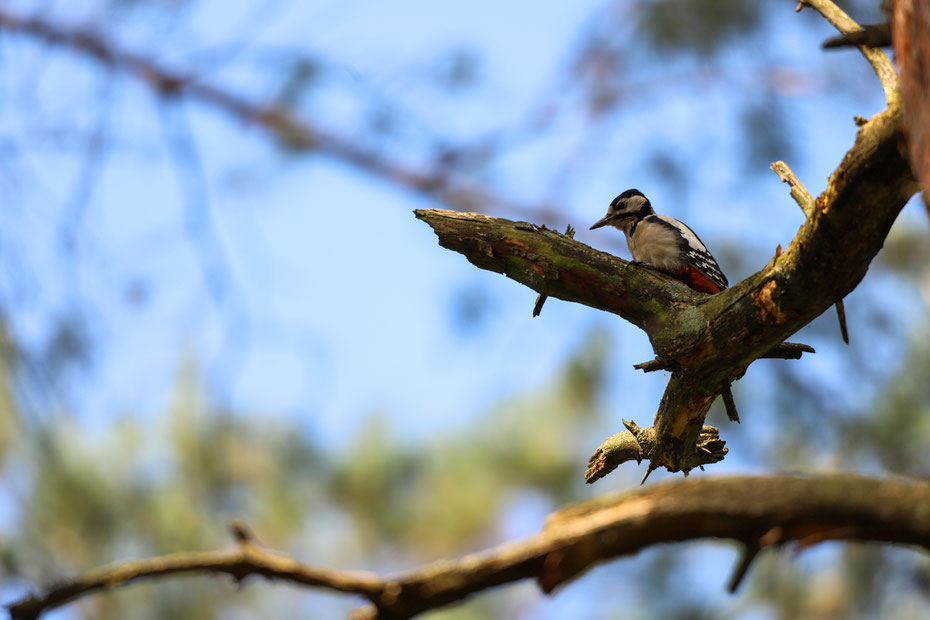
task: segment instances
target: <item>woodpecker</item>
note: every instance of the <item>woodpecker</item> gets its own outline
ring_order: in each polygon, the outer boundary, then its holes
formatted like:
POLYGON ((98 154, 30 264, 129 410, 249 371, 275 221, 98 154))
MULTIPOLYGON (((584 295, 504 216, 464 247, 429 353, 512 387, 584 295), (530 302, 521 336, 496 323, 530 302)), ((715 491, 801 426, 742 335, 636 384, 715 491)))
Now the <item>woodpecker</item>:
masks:
POLYGON ((628 189, 615 198, 610 204, 606 215, 592 226, 591 230, 610 225, 624 232, 630 252, 635 262, 653 267, 683 282, 695 290, 712 294, 718 293, 728 286, 728 281, 721 271, 716 261, 695 233, 683 223, 673 218, 655 213, 648 199, 638 189, 628 189))
MULTIPOLYGON (((681 281, 694 290, 712 294, 719 293, 728 286, 728 282, 714 258, 693 231, 683 223, 673 218, 655 213, 648 199, 638 189, 628 189, 615 198, 610 204, 606 215, 592 226, 592 230, 608 225, 612 226, 624 232, 630 252, 635 262, 655 268, 681 281)), ((721 390, 727 414, 729 420, 739 423, 739 417, 733 398, 730 384, 726 383, 721 390)))

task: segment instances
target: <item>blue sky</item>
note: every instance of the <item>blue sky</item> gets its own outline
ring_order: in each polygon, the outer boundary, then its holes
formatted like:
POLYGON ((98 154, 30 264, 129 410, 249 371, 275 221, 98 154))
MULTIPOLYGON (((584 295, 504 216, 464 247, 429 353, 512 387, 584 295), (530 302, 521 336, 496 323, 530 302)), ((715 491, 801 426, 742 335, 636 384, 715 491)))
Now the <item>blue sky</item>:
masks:
MULTIPOLYGON (((323 155, 285 155, 261 132, 194 102, 177 111, 192 129, 202 167, 213 260, 221 255, 229 286, 219 299, 211 295, 202 271, 204 257, 185 234, 189 195, 167 149, 161 110, 146 87, 127 77, 110 84, 95 64, 72 55, 4 37, 0 42, 0 135, 4 136, 1 184, 8 229, 0 294, 22 341, 42 343, 54 317, 82 311, 98 354, 91 369, 73 376, 68 392, 82 424, 102 428, 121 412, 154 417, 166 408, 181 363, 195 358, 216 398, 246 415, 283 416, 298 420, 330 446, 341 446, 371 412, 386 412, 410 442, 463 423, 504 397, 543 386, 593 329, 605 329, 613 344, 604 406, 613 417, 649 424, 667 379, 662 373, 642 375, 631 366, 653 357, 645 334, 614 316, 551 299, 540 318, 530 317, 536 293, 439 247, 430 228, 412 217, 412 209, 443 206, 323 155), (86 158, 71 130, 92 131, 104 116, 108 148, 91 189, 73 258, 62 259, 61 231, 52 226, 76 203, 86 158), (484 308, 476 325, 465 329, 452 318, 462 294, 478 296, 484 308), (108 109, 99 106, 100 91, 114 95, 108 109), (129 300, 140 286, 143 301, 129 300), (71 300, 93 300, 80 309, 71 300)), ((300 111, 315 122, 365 138, 359 128, 375 92, 403 112, 399 138, 387 145, 394 157, 416 163, 430 132, 466 139, 512 125, 549 92, 567 109, 546 135, 519 143, 503 157, 491 179, 501 192, 529 202, 556 194, 565 216, 550 226, 574 225, 582 242, 626 257, 626 247, 613 231, 587 231, 617 193, 631 186, 644 190, 659 211, 685 220, 713 250, 732 283, 754 272, 793 237, 803 218, 783 184, 768 170, 748 171, 734 92, 766 91, 764 68, 776 65, 784 80, 770 97, 786 110, 787 130, 801 137, 787 162, 814 195, 855 138, 854 114, 869 116, 882 108, 881 91, 867 64, 854 53, 822 54, 817 44, 831 30, 809 15, 796 16, 791 1, 768 13, 778 34, 731 46, 707 62, 670 58, 658 63, 632 54, 637 65, 625 114, 594 128, 560 93, 557 77, 583 28, 603 10, 600 2, 420 2, 279 2, 259 18, 248 2, 203 2, 176 24, 143 10, 101 27, 130 49, 173 63, 230 41, 250 41, 237 59, 211 72, 208 79, 253 99, 266 95, 278 79, 258 49, 302 49, 333 64, 320 87, 309 94, 300 111), (451 97, 430 80, 450 52, 475 50, 480 78, 477 85, 451 97), (658 147, 670 149, 691 169, 690 192, 683 192, 648 164, 658 147), (553 189, 552 179, 568 156, 574 161, 563 183, 553 189)), ((819 353, 797 362, 760 362, 736 388, 745 425, 738 430, 722 427, 723 438, 740 437, 717 473, 759 469, 751 438, 773 432, 772 384, 763 364, 790 363, 859 404, 874 396, 901 351, 893 345, 874 346, 883 370, 864 383, 845 372, 847 355, 830 313, 795 339, 813 343, 819 353)), ((906 331, 927 302, 897 280, 870 275, 846 306, 854 339, 865 338, 865 296, 895 295, 900 329, 906 331)), ((65 23, 92 23, 105 13, 93 3, 18 3, 24 10, 51 4, 46 14, 65 23)), ((909 207, 899 226, 927 226, 919 209, 909 207)), ((641 474, 633 470, 604 481, 603 488, 618 488, 641 474)), ((541 507, 513 521, 518 531, 545 512, 541 507)), ((632 38, 633 25, 616 36, 632 38)))
MULTIPOLYGON (((466 419, 502 397, 543 384, 595 325, 609 329, 617 348, 611 367, 619 416, 648 421, 665 378, 638 375, 630 366, 651 356, 644 334, 609 315, 553 300, 537 320, 529 316, 535 293, 495 274, 477 271, 462 258, 438 247, 430 228, 412 218, 411 209, 441 206, 325 156, 286 157, 258 131, 192 102, 181 111, 197 143, 213 234, 230 276, 225 301, 212 299, 202 273, 203 258, 185 236, 185 187, 166 149, 161 112, 144 86, 126 78, 109 87, 91 62, 19 42, 6 44, 7 63, 27 73, 6 72, 7 93, 34 82, 38 109, 8 104, 5 127, 27 149, 17 166, 16 223, 26 266, 44 285, 20 284, 23 311, 12 318, 25 338, 43 339, 51 317, 68 311, 72 295, 94 300, 93 340, 101 349, 91 373, 75 380, 78 411, 90 425, 124 409, 152 414, 164 407, 182 357, 198 358, 217 396, 238 410, 298 416, 326 437, 343 438, 373 409, 403 416, 417 432, 466 419), (69 106, 76 93, 90 104, 102 88, 114 93, 106 131, 117 145, 105 155, 90 196, 74 261, 60 259, 60 231, 48 226, 71 207, 84 163, 81 151, 56 149, 55 134, 40 123, 93 129, 102 112, 96 106, 69 106), (479 295, 488 306, 478 327, 462 333, 450 317, 461 291, 479 295), (127 289, 141 282, 147 287, 144 304, 127 304, 127 289)), ((869 115, 881 108, 881 92, 864 61, 853 55, 822 55, 808 22, 789 11, 771 13, 781 36, 755 44, 756 59, 738 45, 705 65, 675 58, 634 71, 638 85, 660 85, 629 104, 628 111, 591 141, 583 136, 584 120, 564 113, 555 131, 508 152, 494 177, 502 191, 530 201, 547 195, 547 177, 565 154, 584 147, 576 170, 560 193, 565 220, 579 229, 578 240, 625 256, 620 235, 586 230, 616 193, 634 185, 647 193, 659 210, 687 221, 714 250, 732 282, 764 265, 778 244, 786 245, 802 220, 778 178, 767 171, 748 173, 739 158, 746 145, 732 115, 731 85, 697 79, 667 86, 664 78, 728 66, 741 83, 766 63, 803 73, 811 62, 840 67, 862 81, 862 100, 830 95, 830 84, 815 76, 800 96, 777 96, 788 112, 790 130, 804 137, 791 166, 815 194, 854 137, 853 114, 869 115), (689 163, 697 184, 685 198, 644 162, 658 145, 671 145, 689 163), (742 247, 742 263, 734 270, 725 259, 727 247, 742 247)), ((415 145, 424 126, 466 138, 511 125, 546 92, 599 3, 557 3, 540 11, 532 3, 479 4, 279 3, 253 32, 243 29, 255 11, 246 4, 203 2, 169 34, 176 46, 161 48, 153 41, 168 26, 134 17, 112 28, 124 46, 170 62, 198 55, 223 42, 250 39, 242 58, 257 50, 299 48, 334 62, 324 86, 311 93, 303 111, 308 118, 355 133, 371 91, 411 113, 404 129, 415 145), (476 87, 451 98, 422 76, 438 70, 443 55, 458 49, 476 50, 480 79, 476 87)), ((229 62, 209 79, 256 98, 272 81, 263 62, 229 62)), ((797 362, 829 374, 832 358, 824 355, 797 362)), ((60 21, 75 19, 62 4, 60 21)))

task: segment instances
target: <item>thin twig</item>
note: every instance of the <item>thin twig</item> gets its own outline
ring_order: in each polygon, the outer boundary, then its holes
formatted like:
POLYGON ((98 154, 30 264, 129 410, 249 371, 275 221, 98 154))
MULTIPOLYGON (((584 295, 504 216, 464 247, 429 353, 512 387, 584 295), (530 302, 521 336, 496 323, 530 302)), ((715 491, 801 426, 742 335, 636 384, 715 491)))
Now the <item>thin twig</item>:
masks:
MULTIPOLYGON (((797 202, 807 218, 813 217, 817 204, 784 161, 776 161, 769 166, 783 182, 788 183, 791 197, 797 202)), ((835 303, 835 307, 842 337, 845 343, 849 345, 849 339, 846 321, 844 301, 840 299, 835 303)))
MULTIPOLYGON (((777 345, 759 357, 758 359, 800 359, 804 353, 816 353, 815 349, 809 345, 801 343, 784 342, 777 345)), ((642 370, 645 372, 651 372, 673 368, 674 361, 657 358, 652 360, 634 365, 634 369, 642 370)))
MULTIPOLYGON (((878 48, 861 45, 857 47, 871 65, 881 83, 887 105, 892 106, 897 104, 899 100, 899 78, 897 72, 891 62, 882 50, 878 48)), ((800 0, 795 11, 799 11, 805 6, 809 6, 818 12, 842 34, 849 34, 863 30, 858 23, 851 18, 831 0, 800 0)))
POLYGON ((733 397, 731 385, 727 384, 725 388, 720 392, 724 403, 728 419, 732 422, 740 423, 740 419, 736 408, 735 401, 733 397))
POLYGON ((753 542, 744 544, 740 554, 739 560, 728 583, 727 589, 729 593, 734 594, 745 577, 751 564, 757 556, 760 550, 759 544, 753 542))
POLYGON ((250 527, 245 522, 238 520, 231 520, 226 524, 228 530, 234 541, 240 544, 245 544, 249 543, 253 544, 257 542, 256 538, 250 527))
POLYGON ((534 306, 532 316, 536 317, 540 315, 542 308, 545 302, 549 296, 541 293, 537 297, 534 306))
POLYGON ((842 338, 845 344, 849 345, 849 337, 846 320, 844 300, 840 300, 836 302, 835 307, 840 328, 842 338))
MULTIPOLYGON (((548 295, 541 293, 537 296, 534 307, 532 316, 537 317, 541 312, 543 306, 548 298, 548 295)), ((569 238, 573 239, 575 234, 575 229, 569 224, 566 228, 565 233, 562 234, 569 238)))
POLYGON ((769 166, 776 174, 780 180, 788 184, 790 188, 790 195, 795 200, 802 210, 806 217, 811 217, 816 207, 814 199, 804 187, 784 161, 776 161, 769 166))
POLYGON ((652 360, 634 365, 634 369, 638 369, 644 372, 651 372, 668 369, 669 361, 656 358, 652 360))
POLYGON ((760 357, 760 359, 800 359, 803 353, 816 353, 815 349, 809 345, 801 343, 782 342, 771 349, 760 357))

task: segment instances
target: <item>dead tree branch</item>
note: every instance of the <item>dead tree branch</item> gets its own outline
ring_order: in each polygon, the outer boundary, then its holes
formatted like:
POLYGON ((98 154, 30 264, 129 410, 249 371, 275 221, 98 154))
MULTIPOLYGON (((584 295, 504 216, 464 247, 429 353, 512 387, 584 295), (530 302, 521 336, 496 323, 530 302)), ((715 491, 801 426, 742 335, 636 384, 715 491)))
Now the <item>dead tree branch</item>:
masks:
MULTIPOLYGON (((860 127, 854 144, 834 173, 792 242, 760 271, 719 294, 707 297, 672 279, 598 251, 559 234, 525 223, 439 210, 419 210, 414 213, 434 229, 442 246, 462 253, 476 266, 503 274, 539 292, 617 314, 646 331, 658 358, 673 371, 654 420, 655 443, 640 452, 653 468, 663 466, 672 471, 684 471, 720 459, 705 454, 698 448, 707 410, 725 385, 744 373, 749 364, 771 350, 853 290, 862 279, 902 207, 917 189, 899 145, 900 107, 891 106, 860 127)), ((601 457, 593 463, 613 463, 610 453, 616 447, 609 441, 600 447, 601 457)), ((606 473, 588 470, 587 479, 595 479, 606 473)), ((616 453, 629 461, 626 449, 616 453)))
POLYGON ((726 538, 755 550, 799 540, 803 546, 827 540, 868 541, 914 545, 930 550, 930 484, 845 475, 808 477, 779 476, 727 478, 669 482, 623 494, 601 497, 551 514, 543 530, 532 536, 453 560, 439 561, 391 578, 381 578, 370 573, 314 567, 260 547, 246 529, 235 528, 236 547, 228 550, 177 554, 111 565, 63 582, 8 606, 13 620, 32 619, 83 596, 153 577, 205 573, 228 574, 238 581, 254 575, 327 590, 357 594, 371 602, 362 617, 384 619, 405 618, 461 600, 488 588, 532 577, 547 594, 600 562, 637 552, 652 545, 706 538, 726 538))
POLYGON ((699 304, 707 298, 674 279, 592 248, 566 235, 525 222, 516 222, 473 213, 434 209, 414 210, 415 215, 433 228, 442 247, 461 253, 476 267, 501 273, 543 294, 588 305, 594 308, 616 314, 649 332, 648 326, 663 317, 657 306, 699 304))

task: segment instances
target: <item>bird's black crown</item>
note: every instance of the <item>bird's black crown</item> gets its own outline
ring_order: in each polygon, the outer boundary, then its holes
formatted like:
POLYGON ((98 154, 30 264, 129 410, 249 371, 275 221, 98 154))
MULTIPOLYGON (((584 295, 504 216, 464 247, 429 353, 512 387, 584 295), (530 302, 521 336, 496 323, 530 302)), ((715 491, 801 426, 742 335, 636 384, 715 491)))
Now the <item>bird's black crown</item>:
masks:
MULTIPOLYGON (((639 196, 645 198, 644 194, 639 190, 634 188, 626 190, 617 196, 612 202, 610 206, 615 208, 622 202, 634 196, 639 196)), ((648 202, 648 198, 646 201, 648 202)))

